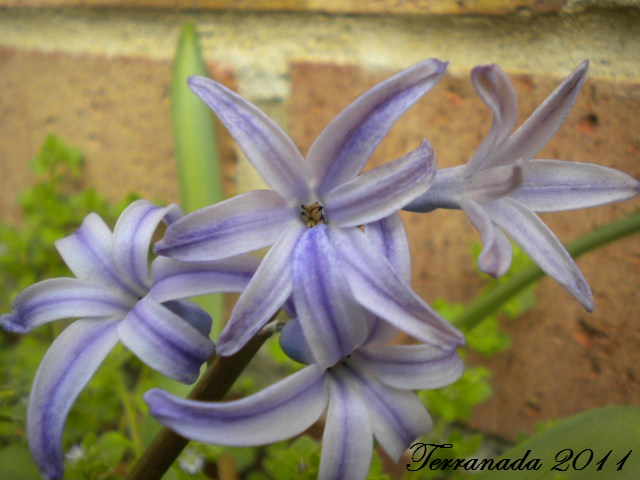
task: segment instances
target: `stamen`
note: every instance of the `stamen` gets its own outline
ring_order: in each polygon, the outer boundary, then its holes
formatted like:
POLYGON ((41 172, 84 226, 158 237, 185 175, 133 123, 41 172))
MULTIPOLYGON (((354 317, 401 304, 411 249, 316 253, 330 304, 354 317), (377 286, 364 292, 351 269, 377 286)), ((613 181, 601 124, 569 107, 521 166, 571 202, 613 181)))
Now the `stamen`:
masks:
POLYGON ((323 206, 316 201, 308 205, 301 205, 301 212, 302 218, 305 223, 307 227, 311 228, 318 225, 318 224, 325 223, 323 213, 323 206))

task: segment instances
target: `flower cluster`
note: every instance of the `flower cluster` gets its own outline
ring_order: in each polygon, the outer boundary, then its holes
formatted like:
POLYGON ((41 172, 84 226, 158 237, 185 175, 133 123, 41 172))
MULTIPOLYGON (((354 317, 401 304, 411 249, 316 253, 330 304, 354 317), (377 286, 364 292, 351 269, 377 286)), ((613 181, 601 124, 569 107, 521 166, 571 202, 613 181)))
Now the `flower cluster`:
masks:
POLYGON ((176 206, 161 208, 140 199, 127 208, 111 231, 97 215, 89 215, 75 233, 57 242, 58 250, 76 278, 47 279, 28 288, 15 299, 13 312, 0 317, 4 329, 23 333, 54 319, 77 318, 52 344, 39 369, 30 396, 28 415, 29 446, 45 479, 63 478, 61 438, 66 416, 80 391, 119 340, 149 366, 173 379, 192 384, 197 379, 201 365, 215 352, 222 357, 237 353, 283 307, 291 317, 280 333, 280 346, 290 358, 306 365, 300 371, 247 398, 223 402, 202 402, 181 399, 155 388, 144 397, 156 419, 186 438, 229 446, 262 445, 293 437, 305 431, 326 412, 320 478, 366 478, 375 440, 396 462, 413 441, 431 428, 431 418, 413 391, 440 387, 454 382, 464 370, 457 349, 465 344, 463 335, 440 316, 411 289, 409 246, 398 210, 425 212, 438 208, 461 208, 481 234, 484 248, 478 260, 481 269, 497 277, 507 272, 511 259, 511 245, 505 233, 590 311, 594 307, 589 287, 564 247, 534 213, 581 208, 627 199, 638 193, 640 183, 625 174, 605 167, 566 161, 532 159, 562 124, 586 75, 587 63, 580 65, 513 135, 517 113, 516 95, 506 75, 495 65, 475 67, 470 76, 477 91, 494 115, 490 132, 466 165, 439 170, 428 140, 404 156, 361 174, 365 163, 399 117, 435 85, 445 73, 446 63, 433 59, 412 66, 364 93, 324 128, 304 159, 290 138, 258 108, 216 82, 199 76, 189 79, 190 88, 216 113, 270 189, 251 191, 184 216, 176 206), (214 292, 242 292, 215 347, 209 337, 211 318, 187 298, 214 292), (155 259, 149 264, 149 245, 160 222, 168 224, 163 237, 154 246, 155 259), (413 345, 389 343, 400 331, 416 339, 413 345), (262 261, 249 253, 270 246, 262 261))

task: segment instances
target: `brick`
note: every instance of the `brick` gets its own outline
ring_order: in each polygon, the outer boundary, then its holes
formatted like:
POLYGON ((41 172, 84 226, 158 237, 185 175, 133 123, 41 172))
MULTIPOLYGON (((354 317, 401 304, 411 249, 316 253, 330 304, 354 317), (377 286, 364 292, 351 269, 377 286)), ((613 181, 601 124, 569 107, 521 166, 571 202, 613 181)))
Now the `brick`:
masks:
MULTIPOLYGON (((178 200, 177 182, 170 120, 168 92, 171 66, 169 62, 129 57, 110 57, 94 55, 78 55, 5 49, 0 51, 0 88, 3 94, 0 104, 0 156, 5 160, 0 167, 3 184, 11 186, 0 191, 0 211, 5 218, 17 218, 16 195, 35 180, 28 168, 28 161, 37 152, 46 133, 54 133, 85 153, 87 162, 86 172, 87 182, 113 201, 117 201, 133 190, 147 198, 170 202, 178 200)), ((231 193, 234 175, 228 136, 222 136, 225 155, 225 190, 231 193)), ((213 65, 214 76, 228 84, 233 84, 232 75, 227 68, 213 65)))
MULTIPOLYGON (((640 320, 636 307, 640 298, 640 244, 635 236, 591 253, 577 261, 593 291, 596 305, 594 314, 587 314, 560 286, 545 278, 536 291, 537 305, 517 321, 504 322, 504 327, 513 337, 513 346, 507 351, 489 358, 473 357, 469 363, 488 365, 492 370, 495 396, 478 408, 468 425, 512 440, 521 431, 532 432, 537 421, 566 416, 593 407, 615 403, 640 405, 637 382, 640 377, 640 335, 636 328, 628 328, 640 320)), ((640 173, 637 157, 640 148, 636 128, 640 120, 640 98, 636 84, 588 79, 564 125, 538 157, 591 162, 620 169, 639 179, 640 173)), ((370 164, 375 165, 396 158, 417 146, 424 137, 431 140, 441 167, 464 164, 489 129, 491 114, 474 92, 468 77, 447 76, 400 120, 378 149, 370 164)), ((483 281, 475 271, 469 245, 480 238, 459 211, 437 211, 427 214, 403 214, 412 250, 414 289, 428 301, 440 298, 458 302, 468 302, 480 291, 483 281)), ((393 72, 367 73, 356 66, 301 62, 292 65, 291 133, 304 152, 327 123, 359 94, 393 72)), ((639 207, 636 200, 585 210, 544 215, 544 220, 564 242, 639 207)), ((561 78, 511 74, 520 103, 520 123, 549 95, 561 78)))

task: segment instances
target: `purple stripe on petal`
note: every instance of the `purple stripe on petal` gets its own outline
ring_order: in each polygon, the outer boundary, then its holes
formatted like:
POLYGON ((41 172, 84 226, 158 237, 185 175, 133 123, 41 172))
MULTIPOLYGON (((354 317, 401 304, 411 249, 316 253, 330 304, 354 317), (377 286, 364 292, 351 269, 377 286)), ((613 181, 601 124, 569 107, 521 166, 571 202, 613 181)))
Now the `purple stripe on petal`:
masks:
POLYGON ((203 261, 216 260, 256 250, 271 245, 292 220, 300 224, 299 207, 292 207, 275 192, 268 190, 256 190, 235 196, 224 201, 189 214, 170 225, 162 239, 156 243, 154 249, 157 254, 168 256, 180 261, 203 261))
POLYGON ((145 295, 150 284, 149 271, 149 248, 153 234, 160 223, 169 212, 178 208, 174 205, 164 208, 158 207, 144 200, 138 200, 127 207, 120 216, 114 228, 113 241, 113 258, 122 276, 130 282, 137 290, 139 296, 145 295))
POLYGON ((495 223, 508 234, 541 269, 560 284, 588 311, 593 311, 593 298, 589 286, 571 257, 562 244, 549 228, 532 212, 516 201, 508 198, 490 204, 487 210, 495 223))
POLYGON ((210 339, 196 328, 167 308, 147 297, 139 301, 136 305, 120 324, 118 330, 122 343, 144 362, 152 368, 173 379, 186 383, 193 383, 198 377, 201 365, 213 354, 215 348, 210 339))
POLYGON ((329 216, 329 222, 344 227, 361 225, 381 219, 399 210, 423 192, 428 189, 436 173, 437 169, 432 149, 429 143, 425 141, 420 147, 394 162, 388 163, 362 174, 351 180, 340 185, 326 194, 324 204, 329 216))
POLYGON ((348 372, 343 367, 339 366, 331 370, 329 383, 330 391, 329 406, 326 419, 322 442, 322 453, 318 478, 324 480, 340 480, 344 479, 355 480, 366 479, 370 464, 373 451, 373 437, 367 409, 361 398, 361 394, 348 372))
POLYGON ((342 269, 342 263, 328 239, 325 225, 319 225, 306 231, 300 238, 293 252, 292 265, 293 297, 302 331, 316 361, 321 367, 330 367, 363 343, 368 334, 369 314, 353 299, 342 269))
POLYGON ((268 185, 284 197, 291 198, 307 199, 309 194, 307 166, 298 149, 288 136, 270 119, 255 106, 227 88, 211 80, 201 77, 191 77, 188 81, 190 88, 217 114, 246 156, 268 185))
POLYGON ((428 413, 413 391, 402 390, 389 387, 383 384, 368 372, 355 357, 353 362, 348 359, 344 367, 352 376, 357 389, 368 413, 373 434, 383 448, 396 463, 403 453, 415 439, 422 435, 432 428, 433 423, 428 413))
POLYGON ((330 227, 328 236, 343 260, 345 275, 356 300, 369 311, 403 331, 426 343, 438 345, 443 342, 447 344, 458 345, 464 344, 464 338, 461 333, 429 307, 397 274, 387 260, 380 255, 366 240, 363 233, 356 229, 348 231, 330 227))
POLYGON ((321 196, 337 186, 353 178, 360 172, 375 149, 399 117, 436 84, 445 72, 446 64, 436 59, 421 62, 399 73, 365 92, 331 122, 318 137, 308 152, 307 159, 311 168, 317 193, 321 196))
POLYGON ((291 255, 296 243, 306 229, 302 222, 297 222, 292 224, 284 231, 265 257, 257 271, 236 303, 228 323, 218 338, 217 351, 219 355, 228 356, 236 352, 254 336, 284 304, 292 293, 291 272, 291 255))
POLYGON ((411 390, 440 388, 456 381, 464 371, 464 365, 455 348, 436 347, 422 344, 415 345, 391 345, 375 348, 364 348, 359 350, 358 354, 377 378, 385 384, 395 388, 411 390))
POLYGON ((193 297, 210 293, 229 292, 240 292, 245 288, 260 264, 260 259, 250 255, 241 255, 225 259, 208 262, 179 262, 166 257, 159 257, 154 260, 151 266, 153 282, 149 295, 161 303, 169 300, 193 297))
POLYGON ((107 290, 102 285, 89 283, 73 278, 56 278, 42 281, 30 286, 18 294, 13 303, 13 313, 0 317, 3 327, 7 330, 23 333, 45 323, 55 320, 69 318, 87 317, 92 318, 118 316, 124 316, 132 304, 133 298, 107 290))
POLYGON ((31 390, 27 415, 27 428, 30 450, 43 476, 50 479, 61 479, 63 474, 62 434, 68 413, 77 396, 118 341, 116 329, 117 321, 78 320, 65 329, 54 341, 42 360, 31 390))
POLYGON ((322 414, 326 407, 328 398, 323 369, 310 365, 273 385, 251 396, 238 400, 227 402, 202 402, 178 398, 158 389, 149 390, 144 396, 152 414, 158 421, 186 438, 206 443, 231 446, 254 446, 267 444, 294 437, 309 428, 322 414))

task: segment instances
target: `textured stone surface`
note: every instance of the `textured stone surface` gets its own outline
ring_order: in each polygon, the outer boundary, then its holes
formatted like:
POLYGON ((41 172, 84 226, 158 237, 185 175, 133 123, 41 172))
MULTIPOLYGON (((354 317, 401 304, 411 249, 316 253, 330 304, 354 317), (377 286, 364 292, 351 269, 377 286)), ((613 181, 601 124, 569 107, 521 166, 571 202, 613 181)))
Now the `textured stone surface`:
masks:
MULTIPOLYGON (((637 286, 640 280, 640 243, 635 236, 587 255, 577 261, 594 292, 596 311, 589 315, 566 293, 550 279, 544 279, 537 291, 535 308, 517 321, 504 322, 504 327, 513 337, 513 347, 489 359, 474 357, 470 362, 488 365, 494 373, 492 381, 496 394, 492 399, 479 407, 469 425, 512 440, 519 431, 532 432, 537 421, 562 417, 596 406, 617 403, 640 404, 640 392, 637 387, 640 376, 640 335, 634 326, 640 319, 636 306, 640 298, 637 286)), ((586 161, 621 169, 638 178, 640 169, 637 158, 640 147, 636 129, 640 119, 640 100, 636 85, 613 84, 604 80, 588 79, 565 124, 538 157, 586 161)), ((422 138, 427 137, 432 142, 441 167, 465 163, 489 128, 491 118, 488 110, 475 95, 469 79, 448 76, 400 120, 375 154, 373 164, 393 159, 416 147, 422 138)), ((460 211, 438 211, 426 215, 404 214, 412 249, 414 287, 428 302, 440 297, 453 301, 470 301, 483 283, 475 271, 469 245, 480 238, 460 211)), ((292 67, 291 131, 304 151, 329 120, 354 98, 386 75, 366 73, 356 67, 300 63, 292 67)), ((545 215, 544 219, 564 242, 639 207, 636 199, 621 204, 580 211, 545 215)), ((549 94, 561 79, 513 75, 513 79, 520 103, 520 123, 549 94)))

